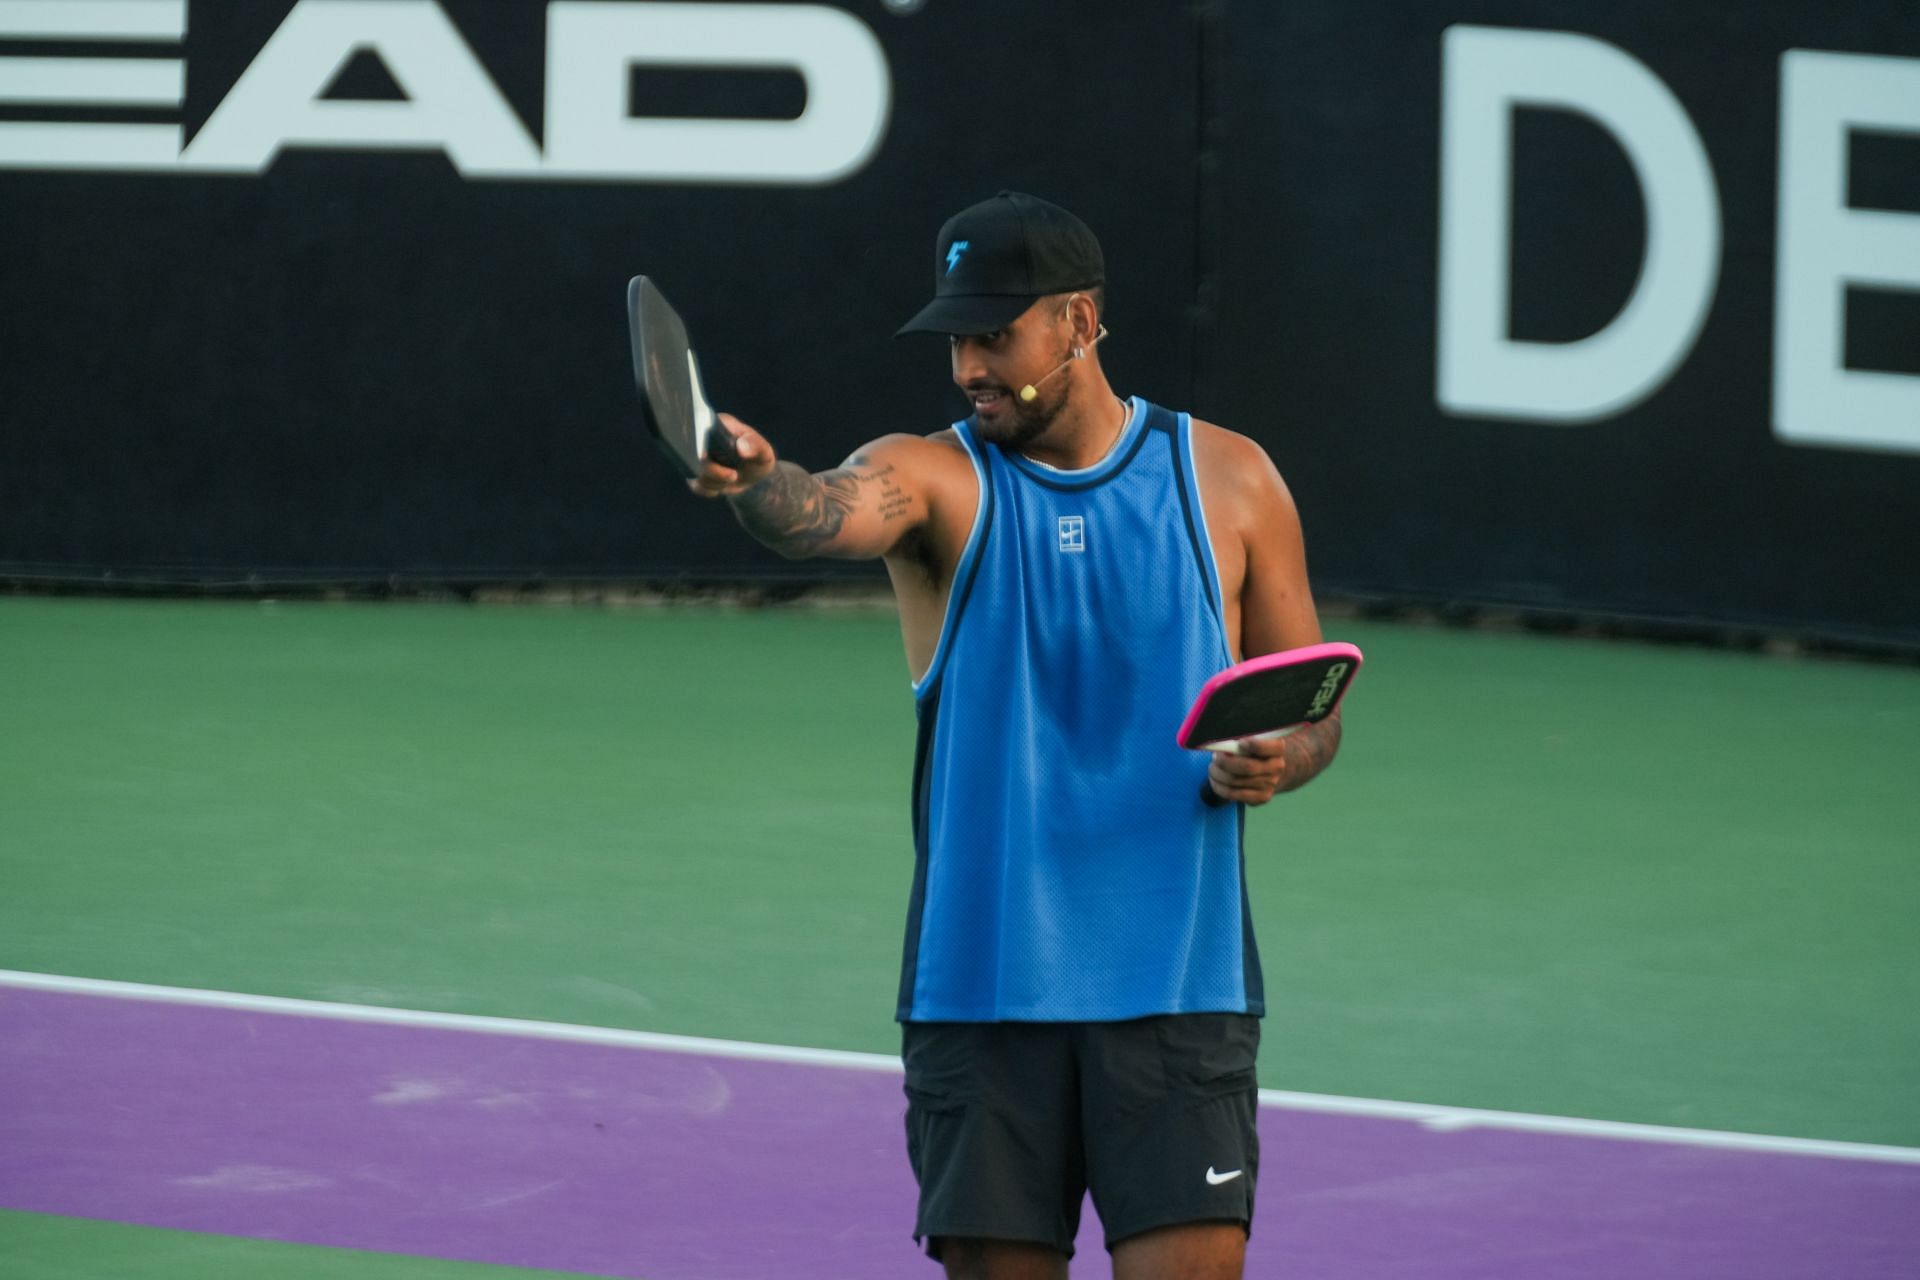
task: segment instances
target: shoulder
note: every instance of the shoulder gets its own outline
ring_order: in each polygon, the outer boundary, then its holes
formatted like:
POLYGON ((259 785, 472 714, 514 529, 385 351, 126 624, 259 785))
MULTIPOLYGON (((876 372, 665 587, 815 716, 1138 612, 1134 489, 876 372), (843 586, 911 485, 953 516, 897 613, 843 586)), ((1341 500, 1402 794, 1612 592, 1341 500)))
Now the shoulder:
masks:
POLYGON ((1271 457, 1259 443, 1244 435, 1196 417, 1191 419, 1194 465, 1204 494, 1213 494, 1237 507, 1269 509, 1277 505, 1290 514, 1293 507, 1292 496, 1271 457))
POLYGON ((907 470, 935 473, 950 471, 957 466, 971 469, 966 449, 957 432, 949 428, 929 435, 894 433, 878 437, 855 450, 842 465, 846 469, 864 470, 879 466, 891 465, 907 470))
POLYGON ((956 557, 975 516, 980 491, 975 466, 959 433, 950 428, 929 435, 889 434, 874 439, 853 452, 840 468, 875 494, 887 518, 912 521, 897 544, 920 560, 951 546, 956 557))
POLYGON ((951 428, 926 436, 898 433, 881 436, 856 449, 839 468, 863 480, 880 482, 883 495, 905 493, 920 496, 929 512, 967 510, 967 518, 978 487, 973 462, 958 434, 951 428))

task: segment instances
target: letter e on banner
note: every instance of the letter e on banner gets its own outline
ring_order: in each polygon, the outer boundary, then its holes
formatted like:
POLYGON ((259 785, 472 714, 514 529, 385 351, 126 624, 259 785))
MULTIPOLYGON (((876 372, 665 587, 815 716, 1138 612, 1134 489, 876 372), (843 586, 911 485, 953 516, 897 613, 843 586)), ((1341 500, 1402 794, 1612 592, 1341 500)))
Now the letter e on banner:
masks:
POLYGON ((434 0, 301 0, 189 145, 182 160, 185 169, 218 172, 264 172, 284 145, 342 149, 443 150, 462 173, 489 176, 539 172, 539 151, 455 27, 434 0), (376 53, 409 99, 401 102, 329 101, 320 96, 354 54, 362 49, 376 53))
POLYGON ((1920 214, 1848 207, 1850 137, 1857 130, 1920 136, 1920 60, 1792 49, 1782 56, 1778 255, 1776 277, 1773 427, 1777 437, 1797 444, 1920 453, 1920 376, 1845 368, 1845 302, 1849 286, 1920 292, 1920 214))

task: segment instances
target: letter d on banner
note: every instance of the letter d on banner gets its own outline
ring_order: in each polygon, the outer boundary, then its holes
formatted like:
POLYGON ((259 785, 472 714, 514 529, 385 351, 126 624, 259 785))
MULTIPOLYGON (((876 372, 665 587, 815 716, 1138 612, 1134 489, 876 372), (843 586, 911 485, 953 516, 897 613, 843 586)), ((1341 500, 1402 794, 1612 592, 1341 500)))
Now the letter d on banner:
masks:
POLYGON ((1619 414, 1657 390, 1692 350, 1717 285, 1721 245, 1718 194, 1705 150, 1679 101, 1644 65, 1613 45, 1575 34, 1455 25, 1443 36, 1443 78, 1437 396, 1441 408, 1455 414, 1564 423, 1591 422, 1619 414), (1624 150, 1632 165, 1646 206, 1647 241, 1643 267, 1626 306, 1604 329, 1577 342, 1551 343, 1515 340, 1510 335, 1512 114, 1520 106, 1573 111, 1601 125, 1624 150))

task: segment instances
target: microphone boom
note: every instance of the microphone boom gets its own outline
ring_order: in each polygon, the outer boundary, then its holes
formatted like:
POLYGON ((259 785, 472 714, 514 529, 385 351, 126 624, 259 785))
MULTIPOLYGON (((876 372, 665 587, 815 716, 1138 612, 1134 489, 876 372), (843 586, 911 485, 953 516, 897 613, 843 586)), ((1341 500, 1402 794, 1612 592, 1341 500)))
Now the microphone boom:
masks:
MULTIPOLYGON (((1038 386, 1050 380, 1068 367, 1075 360, 1083 358, 1086 349, 1077 349, 1074 354, 1039 379, 1020 388, 1017 394, 1021 402, 1030 403, 1038 396, 1038 386)), ((1097 344, 1108 336, 1108 331, 1105 325, 1101 324, 1088 349, 1097 344)))

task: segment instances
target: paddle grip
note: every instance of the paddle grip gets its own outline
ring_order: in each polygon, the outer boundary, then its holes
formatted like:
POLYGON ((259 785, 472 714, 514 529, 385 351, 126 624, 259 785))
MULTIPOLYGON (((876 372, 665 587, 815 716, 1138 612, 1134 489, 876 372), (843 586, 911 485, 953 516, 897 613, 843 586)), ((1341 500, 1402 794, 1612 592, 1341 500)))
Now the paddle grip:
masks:
POLYGON ((708 428, 704 444, 705 454, 707 459, 721 466, 737 469, 742 462, 736 450, 733 435, 717 422, 708 428))

